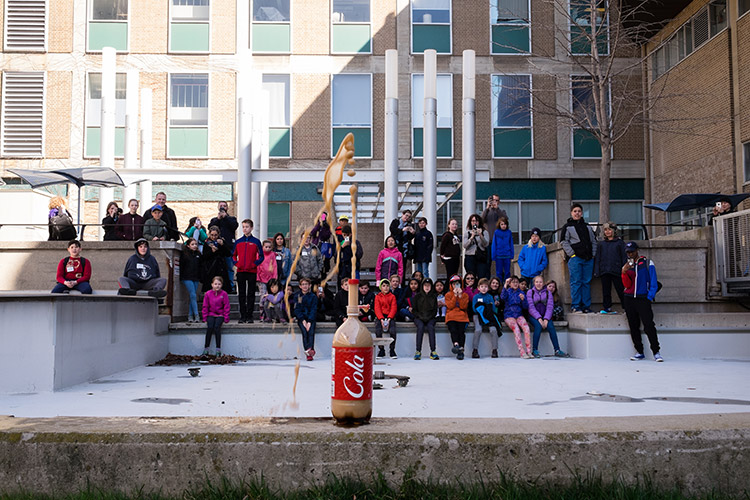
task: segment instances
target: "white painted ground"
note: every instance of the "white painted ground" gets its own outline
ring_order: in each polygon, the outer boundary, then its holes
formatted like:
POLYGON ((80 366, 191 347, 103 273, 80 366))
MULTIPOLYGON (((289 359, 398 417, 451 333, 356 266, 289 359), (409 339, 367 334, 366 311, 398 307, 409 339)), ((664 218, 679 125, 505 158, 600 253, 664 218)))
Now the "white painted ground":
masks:
MULTIPOLYGON (((626 416, 750 412, 750 362, 726 360, 669 360, 665 362, 617 360, 486 358, 460 361, 447 356, 437 361, 426 359, 417 361, 407 358, 388 360, 387 366, 376 365, 376 369, 412 377, 406 388, 399 388, 394 380, 385 380, 383 389, 374 392, 374 417, 508 417, 522 419, 554 419, 583 416, 626 416), (614 402, 610 396, 591 396, 599 393, 639 398, 698 398, 697 402, 650 400, 635 402, 614 402)), ((297 406, 293 405, 294 361, 256 360, 235 365, 217 366, 204 365, 198 378, 189 377, 186 366, 162 367, 141 367, 55 393, 17 394, 0 394, 0 413, 24 417, 83 416, 267 416, 330 417, 330 359, 322 359, 311 362, 302 361, 296 395, 297 406)))

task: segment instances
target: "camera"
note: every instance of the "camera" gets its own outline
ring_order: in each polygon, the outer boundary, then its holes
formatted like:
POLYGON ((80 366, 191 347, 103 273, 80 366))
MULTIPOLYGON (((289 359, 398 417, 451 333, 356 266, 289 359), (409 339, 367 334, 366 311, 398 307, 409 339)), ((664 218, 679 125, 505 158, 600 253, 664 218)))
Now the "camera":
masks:
POLYGON ((634 266, 634 259, 628 259, 628 263, 631 267, 634 266))
POLYGON ((475 223, 472 227, 473 230, 477 230, 478 228, 478 227, 475 223))

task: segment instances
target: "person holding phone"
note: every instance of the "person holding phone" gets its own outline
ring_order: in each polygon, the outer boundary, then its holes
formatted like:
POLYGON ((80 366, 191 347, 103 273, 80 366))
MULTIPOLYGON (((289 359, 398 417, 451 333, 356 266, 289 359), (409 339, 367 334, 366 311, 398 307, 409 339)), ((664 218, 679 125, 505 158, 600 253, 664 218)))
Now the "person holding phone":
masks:
POLYGON ((447 310, 446 315, 446 326, 448 327, 453 345, 452 352, 458 360, 464 360, 465 335, 465 331, 469 321, 468 313, 469 303, 469 296, 462 290, 462 280, 459 275, 453 274, 449 281, 449 290, 445 296, 445 302, 447 310))
POLYGON ((644 350, 640 330, 641 323, 648 338, 655 362, 664 362, 661 352, 653 316, 652 303, 658 290, 657 275, 654 262, 644 256, 638 256, 638 245, 634 240, 626 244, 627 261, 622 267, 621 273, 625 297, 625 309, 631 336, 636 353, 629 358, 636 361, 645 359, 644 350))

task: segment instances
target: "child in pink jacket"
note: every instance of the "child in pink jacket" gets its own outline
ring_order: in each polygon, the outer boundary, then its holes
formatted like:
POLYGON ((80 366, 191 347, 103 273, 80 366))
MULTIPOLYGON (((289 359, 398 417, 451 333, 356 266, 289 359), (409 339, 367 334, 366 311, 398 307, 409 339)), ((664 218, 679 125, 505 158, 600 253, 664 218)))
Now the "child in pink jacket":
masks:
POLYGON ((202 314, 203 320, 207 323, 207 327, 203 355, 208 355, 210 343, 212 335, 215 335, 216 341, 216 356, 221 356, 221 327, 224 322, 229 322, 230 306, 227 292, 222 290, 223 284, 223 277, 217 276, 212 279, 212 289, 205 293, 202 308, 202 314))
POLYGON ((262 243, 263 260, 262 263, 257 266, 257 276, 259 295, 261 298, 267 294, 267 285, 270 280, 277 279, 277 264, 275 252, 273 248, 273 243, 269 238, 262 243))

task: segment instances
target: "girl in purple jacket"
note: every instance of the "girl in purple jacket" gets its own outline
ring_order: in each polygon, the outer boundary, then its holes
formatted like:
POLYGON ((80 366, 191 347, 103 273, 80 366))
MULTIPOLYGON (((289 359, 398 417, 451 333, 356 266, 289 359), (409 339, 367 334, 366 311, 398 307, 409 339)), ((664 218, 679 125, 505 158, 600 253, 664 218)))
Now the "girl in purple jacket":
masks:
POLYGON ((211 282, 212 289, 205 293, 202 308, 202 315, 207 324, 207 327, 203 354, 205 357, 209 353, 208 349, 210 345, 211 337, 214 334, 216 341, 216 356, 221 356, 221 329, 222 323, 229 322, 230 306, 227 292, 222 290, 223 284, 223 278, 219 276, 215 276, 211 282))
POLYGON ((554 306, 554 299, 553 295, 545 286, 543 278, 539 275, 534 278, 533 287, 527 291, 527 300, 529 311, 529 321, 534 328, 532 356, 539 359, 541 356, 538 350, 539 342, 542 330, 546 328, 548 331, 554 348, 555 356, 560 357, 569 357, 569 355, 560 349, 558 339, 552 318, 554 306))

